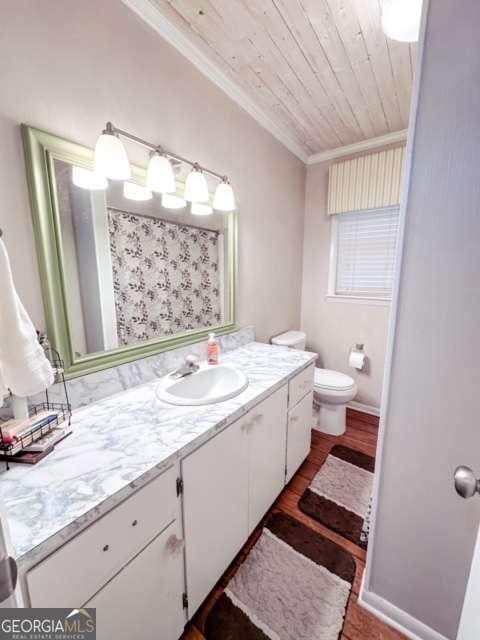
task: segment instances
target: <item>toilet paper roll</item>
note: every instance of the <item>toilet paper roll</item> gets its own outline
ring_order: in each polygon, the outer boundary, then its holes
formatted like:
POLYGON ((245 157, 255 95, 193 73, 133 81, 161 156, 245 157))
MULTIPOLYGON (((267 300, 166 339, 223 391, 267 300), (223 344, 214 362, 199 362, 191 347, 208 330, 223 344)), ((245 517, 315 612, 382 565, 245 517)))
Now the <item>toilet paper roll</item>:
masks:
POLYGON ((366 356, 362 351, 357 351, 352 349, 349 356, 349 366, 356 369, 360 371, 364 369, 366 356))

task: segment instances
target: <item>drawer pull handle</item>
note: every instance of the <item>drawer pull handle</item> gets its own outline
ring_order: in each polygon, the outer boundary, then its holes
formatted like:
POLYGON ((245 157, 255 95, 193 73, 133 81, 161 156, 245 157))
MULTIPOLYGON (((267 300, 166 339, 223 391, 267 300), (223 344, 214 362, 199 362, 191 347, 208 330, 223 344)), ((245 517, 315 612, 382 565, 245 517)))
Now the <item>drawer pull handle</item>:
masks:
POLYGON ((263 416, 263 414, 257 414, 253 416, 241 426, 242 431, 248 434, 252 431, 255 424, 256 423, 262 420, 263 416))
POLYGON ((169 552, 173 555, 178 555, 182 551, 184 547, 184 543, 183 539, 180 539, 174 534, 167 539, 166 546, 169 552))
POLYGON ((110 547, 109 548, 109 544, 107 544, 103 547, 103 551, 105 552, 108 551, 110 547))
POLYGON ((137 526, 138 522, 138 520, 136 519, 132 522, 132 526, 135 526, 133 527, 137 526))

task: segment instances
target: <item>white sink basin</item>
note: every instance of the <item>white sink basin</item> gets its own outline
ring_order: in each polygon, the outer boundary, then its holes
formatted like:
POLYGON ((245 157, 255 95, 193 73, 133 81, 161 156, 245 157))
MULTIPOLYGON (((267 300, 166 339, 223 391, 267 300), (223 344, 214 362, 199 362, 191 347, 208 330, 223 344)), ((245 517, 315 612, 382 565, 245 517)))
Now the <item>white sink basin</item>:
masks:
POLYGON ((248 379, 242 372, 228 365, 202 365, 198 371, 182 378, 173 378, 169 375, 164 377, 157 388, 157 395, 161 400, 170 404, 186 406, 191 405, 203 405, 221 402, 233 398, 245 390, 248 385, 248 379))

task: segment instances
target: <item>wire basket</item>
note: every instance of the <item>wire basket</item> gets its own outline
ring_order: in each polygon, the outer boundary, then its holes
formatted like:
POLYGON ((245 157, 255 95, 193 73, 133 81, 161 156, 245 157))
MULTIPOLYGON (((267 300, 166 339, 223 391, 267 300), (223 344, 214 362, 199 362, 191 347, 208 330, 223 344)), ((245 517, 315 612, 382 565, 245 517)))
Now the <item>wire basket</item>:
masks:
POLYGON ((69 427, 71 423, 71 405, 69 400, 68 391, 64 375, 64 364, 58 352, 49 345, 47 340, 39 338, 46 355, 52 366, 54 373, 54 384, 60 384, 63 390, 64 402, 51 402, 47 388, 44 393, 45 401, 29 406, 29 418, 34 421, 41 412, 49 412, 54 416, 47 422, 40 420, 38 424, 33 424, 31 428, 24 431, 12 441, 6 435, 4 426, 0 421, 0 454, 5 461, 7 470, 9 469, 9 462, 8 458, 12 458, 21 451, 47 434, 53 429, 67 423, 69 427))

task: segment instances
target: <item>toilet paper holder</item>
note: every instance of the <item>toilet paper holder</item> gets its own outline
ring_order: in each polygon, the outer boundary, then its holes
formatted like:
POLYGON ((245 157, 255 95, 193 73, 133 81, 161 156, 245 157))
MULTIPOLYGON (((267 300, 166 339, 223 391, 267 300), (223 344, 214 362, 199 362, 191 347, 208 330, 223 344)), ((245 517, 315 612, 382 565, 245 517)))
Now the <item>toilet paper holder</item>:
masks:
POLYGON ((364 371, 366 364, 366 356, 364 350, 364 343, 356 343, 354 347, 351 348, 349 355, 349 366, 359 371, 364 371))

